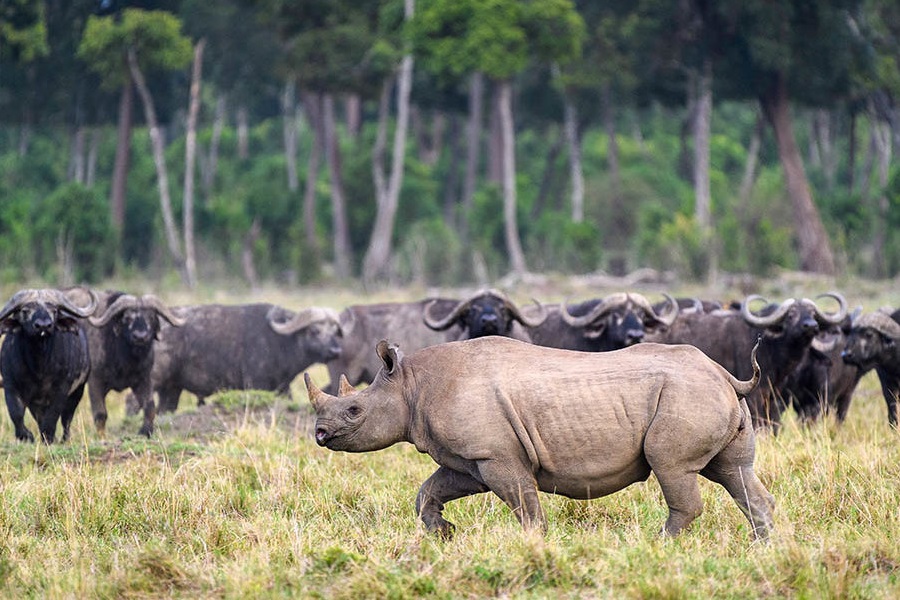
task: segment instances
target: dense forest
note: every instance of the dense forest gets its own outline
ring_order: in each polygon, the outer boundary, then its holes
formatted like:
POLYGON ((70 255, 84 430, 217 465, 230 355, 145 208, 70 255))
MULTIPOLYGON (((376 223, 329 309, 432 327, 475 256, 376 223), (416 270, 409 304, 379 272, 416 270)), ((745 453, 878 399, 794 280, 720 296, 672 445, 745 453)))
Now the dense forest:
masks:
POLYGON ((767 275, 777 268, 888 278, 900 273, 900 177, 891 152, 900 132, 896 99, 900 89, 900 5, 890 0, 717 0, 610 0, 218 0, 0 0, 0 283, 39 280, 61 285, 124 276, 171 278, 188 286, 232 278, 288 284, 356 280, 369 285, 412 282, 449 285, 541 271, 622 273, 648 266, 698 280, 722 271, 767 275))

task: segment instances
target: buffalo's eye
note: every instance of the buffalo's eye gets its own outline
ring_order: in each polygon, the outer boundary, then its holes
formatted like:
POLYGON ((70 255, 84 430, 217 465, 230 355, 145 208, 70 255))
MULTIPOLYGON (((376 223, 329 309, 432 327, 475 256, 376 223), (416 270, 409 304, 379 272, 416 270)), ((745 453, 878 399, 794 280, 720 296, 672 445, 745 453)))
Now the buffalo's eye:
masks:
POLYGON ((362 410, 359 406, 355 405, 351 405, 346 409, 346 413, 348 417, 352 418, 356 418, 361 414, 362 410))

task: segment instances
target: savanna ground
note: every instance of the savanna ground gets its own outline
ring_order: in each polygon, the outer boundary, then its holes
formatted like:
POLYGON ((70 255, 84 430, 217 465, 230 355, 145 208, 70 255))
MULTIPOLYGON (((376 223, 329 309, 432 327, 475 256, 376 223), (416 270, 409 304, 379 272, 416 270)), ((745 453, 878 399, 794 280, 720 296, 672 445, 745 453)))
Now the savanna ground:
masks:
MULTIPOLYGON (((414 512, 414 499, 420 483, 436 469, 431 459, 405 444, 371 454, 340 454, 317 447, 312 438, 312 412, 298 378, 292 400, 258 392, 224 392, 202 408, 185 396, 177 413, 158 418, 158 431, 150 441, 137 436, 139 418, 126 416, 121 395, 111 395, 109 431, 105 440, 96 436, 86 398, 78 409, 69 442, 52 446, 16 443, 7 415, 0 415, 0 597, 159 597, 464 598, 468 597, 689 598, 727 597, 890 598, 900 597, 900 436, 888 426, 876 376, 865 376, 842 429, 828 419, 804 429, 789 412, 781 435, 758 440, 757 471, 777 500, 776 530, 768 543, 753 542, 747 521, 723 489, 701 479, 705 510, 686 534, 669 540, 657 536, 667 511, 655 479, 591 503, 541 495, 550 526, 546 538, 524 534, 508 508, 488 493, 449 503, 444 514, 458 526, 456 538, 444 542, 425 533, 414 512)), ((894 282, 826 281, 786 275, 748 290, 726 287, 702 289, 666 287, 678 292, 726 299, 757 291, 774 300, 837 289, 866 309, 900 305, 900 290, 894 282)), ((252 297, 295 308, 315 304, 341 308, 349 303, 418 298, 433 290, 410 289, 368 294, 352 290, 299 289, 261 292, 252 297)), ((568 281, 522 284, 510 291, 518 301, 581 299, 619 291, 568 281)), ((193 296, 161 293, 170 302, 250 301, 251 297, 207 289, 193 296)), ((311 375, 321 384, 328 378, 325 368, 315 365, 311 375)), ((642 288, 655 301, 662 286, 642 288)))

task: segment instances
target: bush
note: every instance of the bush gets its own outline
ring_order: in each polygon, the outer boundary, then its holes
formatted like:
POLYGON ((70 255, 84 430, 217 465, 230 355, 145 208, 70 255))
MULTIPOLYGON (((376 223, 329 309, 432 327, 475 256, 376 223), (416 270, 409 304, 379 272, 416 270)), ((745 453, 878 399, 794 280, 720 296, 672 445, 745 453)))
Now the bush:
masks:
POLYGON ((415 222, 409 229, 402 244, 398 249, 397 266, 397 275, 401 280, 420 282, 429 285, 443 285, 448 286, 458 284, 463 278, 465 270, 465 258, 462 244, 455 232, 439 217, 415 222))
POLYGON ((528 243, 529 265, 539 271, 548 270, 581 273, 595 270, 599 266, 602 254, 602 241, 599 229, 595 224, 585 221, 575 223, 565 215, 555 212, 546 212, 535 223, 528 243))
POLYGON ((74 276, 74 281, 89 283, 97 282, 111 274, 114 263, 115 236, 110 221, 106 199, 94 190, 75 183, 69 183, 58 188, 36 205, 34 216, 34 238, 37 243, 37 259, 39 268, 64 283, 72 283, 68 279, 74 276))

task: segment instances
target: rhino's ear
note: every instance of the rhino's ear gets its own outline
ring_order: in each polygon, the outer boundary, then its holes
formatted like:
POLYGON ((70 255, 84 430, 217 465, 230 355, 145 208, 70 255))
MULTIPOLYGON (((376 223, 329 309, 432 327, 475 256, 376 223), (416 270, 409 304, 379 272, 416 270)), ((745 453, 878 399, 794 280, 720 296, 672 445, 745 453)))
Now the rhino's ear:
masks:
POLYGON ((390 344, 385 340, 381 340, 376 347, 376 352, 383 362, 385 370, 387 374, 393 374, 399 365, 403 354, 399 351, 399 346, 395 344, 390 344))
POLYGON ((308 394, 309 400, 314 410, 318 411, 327 397, 327 395, 313 383, 308 371, 304 375, 304 379, 308 394))
POLYGON ((356 392, 356 389, 349 382, 345 374, 340 375, 338 397, 346 396, 356 392))

